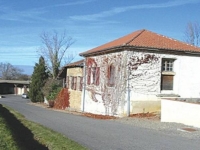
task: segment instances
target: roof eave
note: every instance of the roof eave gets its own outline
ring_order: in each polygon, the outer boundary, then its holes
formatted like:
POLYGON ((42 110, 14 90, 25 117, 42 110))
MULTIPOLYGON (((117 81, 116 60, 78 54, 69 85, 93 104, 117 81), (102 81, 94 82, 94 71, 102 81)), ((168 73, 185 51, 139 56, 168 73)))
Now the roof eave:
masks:
POLYGON ((179 53, 179 52, 192 55, 200 55, 200 50, 199 52, 197 51, 185 50, 175 49, 159 48, 148 47, 134 46, 125 45, 121 46, 118 46, 105 49, 100 50, 95 52, 85 53, 81 53, 78 55, 85 57, 98 55, 108 53, 115 51, 121 51, 134 49, 137 50, 142 50, 158 52, 164 52, 169 51, 173 53, 179 53))

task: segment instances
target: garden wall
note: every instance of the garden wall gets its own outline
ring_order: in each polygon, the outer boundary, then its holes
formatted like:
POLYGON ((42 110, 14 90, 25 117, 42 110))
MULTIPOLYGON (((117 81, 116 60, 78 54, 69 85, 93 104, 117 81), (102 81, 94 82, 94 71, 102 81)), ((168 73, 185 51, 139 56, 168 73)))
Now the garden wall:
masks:
POLYGON ((161 102, 161 122, 171 122, 180 123, 200 128, 200 104, 198 99, 190 99, 192 100, 187 99, 183 100, 185 99, 176 100, 162 99, 161 102))

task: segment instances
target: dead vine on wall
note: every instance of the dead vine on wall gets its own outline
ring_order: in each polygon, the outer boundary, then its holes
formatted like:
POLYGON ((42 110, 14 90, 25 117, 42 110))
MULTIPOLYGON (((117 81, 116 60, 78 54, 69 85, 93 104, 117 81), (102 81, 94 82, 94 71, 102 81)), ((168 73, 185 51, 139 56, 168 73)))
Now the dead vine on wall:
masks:
POLYGON ((132 53, 131 57, 130 55, 128 66, 129 72, 130 88, 135 92, 144 94, 148 94, 156 92, 158 92, 159 89, 158 89, 160 81, 160 61, 159 56, 158 56, 154 54, 141 53, 140 55, 137 53, 132 53))
MULTIPOLYGON (((91 86, 87 86, 87 90, 89 90, 90 91, 92 95, 91 98, 96 102, 98 101, 96 97, 96 95, 101 95, 101 99, 105 107, 105 114, 108 115, 110 114, 115 115, 119 106, 123 106, 124 102, 126 85, 126 81, 124 79, 126 75, 125 66, 126 68, 125 61, 122 59, 124 58, 124 54, 122 53, 116 53, 118 54, 113 54, 105 55, 94 58, 97 65, 98 66, 100 67, 100 86, 96 87, 96 86, 89 85, 91 86), (108 67, 112 64, 114 67, 115 65, 115 75, 114 77, 115 83, 112 87, 108 85, 108 75, 109 77, 108 71, 108 67)), ((91 63, 91 58, 90 61, 91 63)))

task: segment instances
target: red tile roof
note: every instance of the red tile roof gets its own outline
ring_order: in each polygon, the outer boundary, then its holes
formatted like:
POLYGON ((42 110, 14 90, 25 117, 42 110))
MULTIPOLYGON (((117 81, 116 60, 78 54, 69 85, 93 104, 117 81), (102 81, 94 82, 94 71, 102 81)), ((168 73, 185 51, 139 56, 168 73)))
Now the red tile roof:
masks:
POLYGON ((102 45, 87 51, 79 54, 82 56, 85 56, 93 54, 104 51, 113 49, 126 46, 138 48, 152 49, 165 50, 183 51, 192 52, 200 52, 200 48, 183 42, 164 36, 144 29, 143 30, 139 30, 120 38, 102 45))
POLYGON ((84 60, 80 60, 75 62, 65 65, 67 66, 64 66, 68 68, 69 67, 82 67, 84 62, 84 60))
POLYGON ((84 63, 84 60, 80 60, 66 65, 63 67, 62 68, 59 72, 57 78, 65 78, 66 76, 66 72, 67 68, 79 67, 83 67, 84 63))

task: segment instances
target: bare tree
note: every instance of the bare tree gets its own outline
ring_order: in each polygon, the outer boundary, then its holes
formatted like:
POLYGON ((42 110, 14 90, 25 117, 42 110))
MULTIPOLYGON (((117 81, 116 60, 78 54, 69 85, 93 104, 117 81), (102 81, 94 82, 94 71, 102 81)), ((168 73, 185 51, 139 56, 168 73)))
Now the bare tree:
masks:
POLYGON ((20 76, 22 75, 23 70, 15 67, 9 63, 0 63, 0 75, 2 79, 7 80, 17 80, 19 77, 20 76))
POLYGON ((199 23, 195 22, 196 23, 191 23, 191 22, 187 24, 185 33, 186 41, 187 43, 197 46, 199 46, 200 38, 199 39, 200 33, 200 27, 199 23))
POLYGON ((72 52, 69 52, 69 48, 74 42, 75 41, 71 38, 73 37, 68 37, 67 38, 65 30, 62 34, 59 35, 57 31, 53 31, 53 34, 52 34, 45 32, 40 35, 43 44, 44 44, 42 48, 39 51, 39 52, 45 59, 46 63, 47 63, 50 70, 54 79, 57 77, 59 70, 63 62, 66 63, 70 63, 74 58, 74 56, 72 52))

